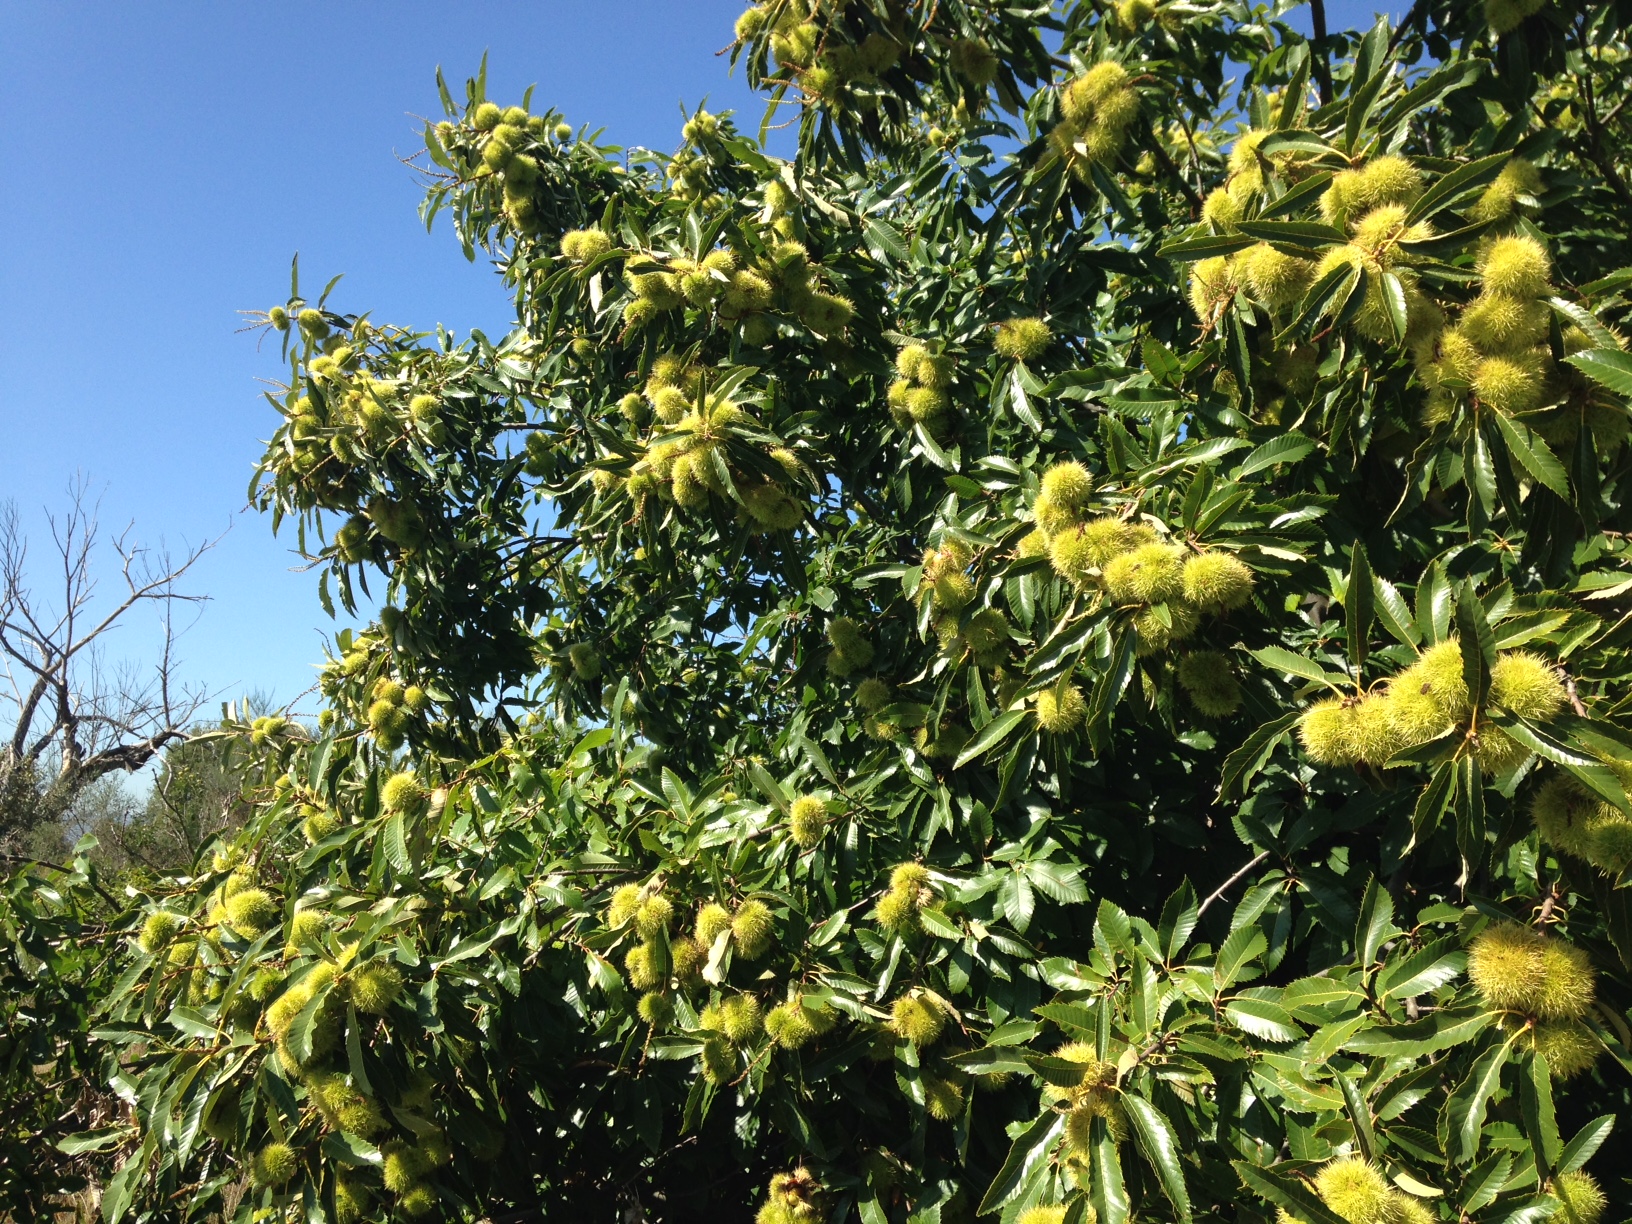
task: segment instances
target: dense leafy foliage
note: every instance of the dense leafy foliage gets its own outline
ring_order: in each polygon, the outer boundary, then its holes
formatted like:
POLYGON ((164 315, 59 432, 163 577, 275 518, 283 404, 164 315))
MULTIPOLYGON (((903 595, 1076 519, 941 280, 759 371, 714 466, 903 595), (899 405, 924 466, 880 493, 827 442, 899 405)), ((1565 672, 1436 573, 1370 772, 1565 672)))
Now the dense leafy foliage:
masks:
POLYGON ((285 337, 290 379, 253 493, 322 565, 325 601, 381 600, 376 624, 338 637, 320 735, 262 719, 255 816, 197 870, 143 895, 124 972, 96 1029, 130 1118, 103 1210, 111 1222, 260 1210, 338 1221, 420 1216, 903 1221, 1292 1220, 1313 1224, 1595 1217, 1617 1175, 1585 1170, 1628 1101, 1632 724, 1626 721, 1628 401, 1632 364, 1614 328, 1629 309, 1625 4, 1418 3, 1404 26, 1305 41, 1283 15, 1222 0, 1114 5, 769 1, 738 23, 737 64, 798 122, 798 155, 781 161, 726 117, 694 114, 673 157, 607 148, 548 113, 488 100, 480 76, 426 133, 427 206, 514 288, 518 326, 502 339, 415 334, 293 296, 267 318, 285 337))

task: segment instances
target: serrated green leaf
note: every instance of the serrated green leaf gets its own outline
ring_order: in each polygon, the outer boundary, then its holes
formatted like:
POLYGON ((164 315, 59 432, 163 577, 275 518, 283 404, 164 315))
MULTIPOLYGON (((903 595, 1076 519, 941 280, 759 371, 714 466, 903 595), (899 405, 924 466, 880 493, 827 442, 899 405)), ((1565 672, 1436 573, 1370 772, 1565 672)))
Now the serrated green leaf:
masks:
POLYGON ((1177 1135, 1167 1117, 1153 1104, 1135 1092, 1124 1092, 1120 1099, 1132 1130, 1142 1153, 1157 1175, 1157 1179, 1180 1221, 1187 1222, 1191 1219, 1191 1203, 1181 1161, 1181 1150, 1177 1135))
POLYGON ((1600 347, 1581 351, 1570 355, 1564 359, 1596 382, 1619 395, 1632 397, 1632 354, 1613 348, 1600 347))

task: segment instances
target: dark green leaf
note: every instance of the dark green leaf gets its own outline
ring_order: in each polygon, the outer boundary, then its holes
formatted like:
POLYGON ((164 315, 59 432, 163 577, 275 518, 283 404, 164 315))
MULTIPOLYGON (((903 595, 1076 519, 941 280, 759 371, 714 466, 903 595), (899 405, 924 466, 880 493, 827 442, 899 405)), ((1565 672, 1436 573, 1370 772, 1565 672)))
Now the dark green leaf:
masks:
POLYGON ((1564 468, 1543 439, 1524 425, 1510 419, 1498 412, 1491 412, 1490 416, 1495 422, 1512 456, 1531 477, 1567 502, 1572 498, 1564 468))
POLYGON ((1239 1160, 1231 1163, 1249 1190, 1278 1207, 1284 1208, 1291 1216, 1305 1224, 1349 1224, 1329 1209, 1308 1183, 1290 1173, 1273 1168, 1267 1168, 1239 1160))
POLYGON ((1143 1155, 1155 1171, 1160 1185, 1181 1221, 1188 1222, 1191 1218, 1190 1198, 1182 1166, 1179 1140, 1170 1122, 1154 1104, 1134 1092, 1124 1092, 1120 1099, 1143 1155))
POLYGON ((1552 1171, 1560 1155, 1561 1141, 1556 1122, 1551 1081, 1552 1075, 1544 1058, 1532 1050, 1522 1060, 1520 1091, 1522 1116, 1538 1169, 1552 1171))
POLYGON ((1490 1099, 1498 1089, 1502 1070, 1506 1065, 1512 1048, 1510 1040, 1494 1042, 1479 1058, 1468 1075, 1450 1095, 1444 1108, 1441 1129, 1448 1137, 1447 1150, 1457 1164, 1468 1164, 1478 1155, 1486 1112, 1490 1099))
POLYGON ((1632 397, 1632 353, 1603 347, 1581 351, 1568 356, 1566 360, 1594 380, 1619 395, 1632 397))
POLYGON ((1237 236, 1210 236, 1170 243, 1158 249, 1158 255, 1167 259, 1181 262, 1196 261, 1234 253, 1254 244, 1251 238, 1237 236))
POLYGON ((1357 675, 1363 667, 1366 659, 1374 612, 1374 586, 1373 575, 1363 543, 1357 541, 1352 547, 1349 579, 1344 598, 1348 649, 1350 658, 1357 675))
POLYGON ((1561 1174, 1574 1171, 1584 1166, 1595 1154, 1612 1132, 1616 1120, 1614 1115, 1603 1115, 1586 1124, 1570 1140, 1559 1154, 1556 1164, 1556 1172, 1561 1174))
POLYGON ((985 1194, 977 1210, 977 1215, 986 1215, 999 1210, 1018 1195, 1030 1171, 1047 1157, 1049 1149, 1063 1125, 1063 1116, 1051 1110, 1046 1110, 1026 1128, 1014 1142, 1002 1167, 985 1194))
POLYGON ((1430 219, 1444 209, 1452 206, 1465 197, 1484 187, 1498 176, 1510 160, 1511 154, 1499 153, 1475 161, 1459 167, 1435 182, 1416 201, 1407 212, 1406 226, 1430 219))

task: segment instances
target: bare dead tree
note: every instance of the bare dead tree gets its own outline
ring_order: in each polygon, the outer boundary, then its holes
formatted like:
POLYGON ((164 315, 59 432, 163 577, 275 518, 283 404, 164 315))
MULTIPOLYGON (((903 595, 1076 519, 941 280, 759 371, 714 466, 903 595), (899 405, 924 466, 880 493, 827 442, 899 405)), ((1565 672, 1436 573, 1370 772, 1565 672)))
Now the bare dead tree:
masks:
POLYGON ((168 745, 186 738, 187 728, 207 697, 202 690, 177 684, 177 613, 200 604, 208 597, 181 592, 176 585, 216 541, 200 544, 178 559, 135 543, 129 526, 106 541, 117 558, 122 590, 100 599, 95 563, 101 534, 96 508, 83 482, 75 482, 66 514, 48 517, 52 544, 45 590, 33 586, 28 571, 29 549, 15 504, 0 505, 0 657, 6 680, 0 699, 0 838, 63 813, 88 784, 112 773, 138 771, 168 745), (144 608, 157 614, 160 639, 156 663, 137 665, 110 665, 107 648, 114 631, 129 624, 144 608))

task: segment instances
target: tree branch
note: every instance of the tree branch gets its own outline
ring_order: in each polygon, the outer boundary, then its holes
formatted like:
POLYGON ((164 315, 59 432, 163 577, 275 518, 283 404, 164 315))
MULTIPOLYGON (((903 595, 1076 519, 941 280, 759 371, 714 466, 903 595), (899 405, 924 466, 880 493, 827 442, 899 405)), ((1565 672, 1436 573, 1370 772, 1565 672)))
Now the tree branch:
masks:
POLYGON ((1312 29, 1312 66, 1322 106, 1330 104, 1333 97, 1333 87, 1327 55, 1324 44, 1328 37, 1327 21, 1323 0, 1310 0, 1312 29))
POLYGON ((1198 911, 1198 916, 1206 911, 1209 906, 1221 898, 1228 890, 1262 862, 1269 857, 1269 851, 1263 851, 1233 874, 1200 904, 1198 911))

